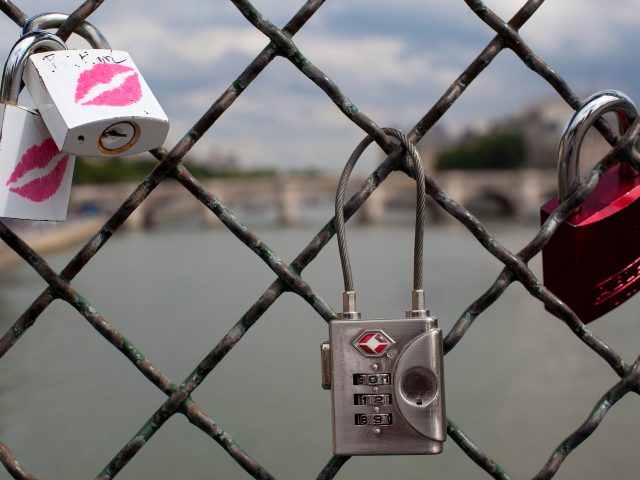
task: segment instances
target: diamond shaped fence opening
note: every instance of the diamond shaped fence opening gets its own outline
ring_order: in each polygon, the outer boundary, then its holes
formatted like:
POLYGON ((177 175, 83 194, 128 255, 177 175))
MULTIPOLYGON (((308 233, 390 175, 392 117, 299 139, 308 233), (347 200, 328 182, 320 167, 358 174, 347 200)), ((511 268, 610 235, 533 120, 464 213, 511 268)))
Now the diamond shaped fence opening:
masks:
MULTIPOLYGON (((300 51, 295 42, 295 35, 324 4, 324 0, 307 0, 283 28, 276 27, 247 0, 230 0, 238 11, 252 25, 271 41, 220 96, 172 149, 158 148, 151 153, 159 160, 156 166, 61 272, 57 273, 4 222, 0 220, 0 238, 37 272, 48 285, 0 339, 0 359, 14 346, 56 298, 66 302, 167 397, 164 402, 114 456, 98 475, 99 480, 114 478, 174 414, 180 414, 214 441, 255 479, 275 478, 237 445, 234 440, 190 397, 225 356, 283 293, 292 292, 309 304, 325 322, 334 319, 336 314, 300 275, 334 235, 333 220, 328 222, 288 266, 253 232, 245 227, 225 205, 192 176, 181 161, 202 136, 276 57, 282 57, 319 88, 351 122, 372 138, 388 155, 345 206, 347 218, 353 215, 392 171, 399 170, 414 178, 413 168, 404 163, 401 149, 388 137, 377 123, 351 102, 334 82, 300 51), (89 303, 71 282, 156 187, 169 178, 175 180, 208 209, 275 274, 276 278, 233 327, 184 379, 177 383, 158 370, 151 360, 89 303)), ((526 247, 515 253, 502 246, 475 217, 443 191, 434 178, 428 175, 425 181, 428 194, 445 212, 464 226, 490 254, 505 266, 493 285, 464 311, 445 339, 446 353, 455 348, 475 320, 516 281, 557 317, 589 348, 609 365, 617 377, 599 399, 594 399, 594 409, 581 425, 561 442, 534 478, 547 480, 555 475, 566 458, 596 430, 609 410, 628 393, 640 393, 640 360, 629 363, 587 328, 574 313, 545 288, 528 267, 528 262, 538 254, 557 228, 592 190, 605 170, 623 159, 639 169, 640 157, 634 147, 640 133, 640 122, 636 121, 622 138, 617 137, 605 121, 595 126, 614 148, 596 166, 578 193, 559 206, 526 247)), ((418 142, 438 121, 503 50, 511 50, 525 66, 546 81, 571 108, 577 109, 582 103, 566 81, 528 46, 519 31, 535 14, 544 0, 528 0, 508 22, 501 18, 480 0, 464 0, 467 5, 496 35, 424 115, 415 124, 408 134, 411 141, 418 142)), ((464 453, 494 479, 507 479, 511 476, 482 450, 453 420, 448 419, 448 434, 464 453)), ((64 40, 90 15, 103 4, 104 0, 87 0, 78 7, 59 28, 57 34, 64 40)), ((0 460, 13 479, 34 479, 28 470, 28 459, 19 463, 8 445, 0 443, 0 460)), ((19 26, 30 17, 10 0, 0 0, 0 9, 19 26)), ((332 457, 316 478, 329 480, 338 474, 349 457, 332 457)))

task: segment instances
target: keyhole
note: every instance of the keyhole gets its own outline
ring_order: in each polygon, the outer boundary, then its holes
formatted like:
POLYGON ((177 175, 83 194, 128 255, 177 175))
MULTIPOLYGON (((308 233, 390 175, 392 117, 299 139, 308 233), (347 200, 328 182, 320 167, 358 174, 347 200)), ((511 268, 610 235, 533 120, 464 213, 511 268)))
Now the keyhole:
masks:
POLYGON ((99 139, 99 148, 103 153, 112 154, 122 153, 130 149, 137 141, 140 135, 140 131, 138 126, 128 122, 120 122, 110 126, 104 130, 99 139))
POLYGON ((106 137, 114 137, 127 138, 130 136, 125 133, 119 131, 115 129, 111 129, 111 130, 105 132, 104 135, 106 137))

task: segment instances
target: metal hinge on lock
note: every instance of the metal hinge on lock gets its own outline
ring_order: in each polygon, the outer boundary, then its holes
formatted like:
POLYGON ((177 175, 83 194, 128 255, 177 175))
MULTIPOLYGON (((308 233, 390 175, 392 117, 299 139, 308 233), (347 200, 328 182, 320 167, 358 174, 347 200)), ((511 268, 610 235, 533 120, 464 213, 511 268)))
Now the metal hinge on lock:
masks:
MULTIPOLYGON (((144 152, 162 145, 169 130, 168 119, 137 67, 127 52, 112 50, 104 37, 100 34, 100 45, 92 45, 93 49, 39 53, 31 56, 26 66, 24 81, 59 149, 77 155, 104 156, 129 155, 144 152)), ((27 31, 31 28, 51 28, 59 22, 61 14, 54 13, 40 15, 29 20, 23 29, 27 31)))
POLYGON ((342 172, 336 196, 335 224, 345 284, 343 296, 343 311, 338 314, 338 319, 330 321, 329 342, 323 342, 321 347, 323 388, 332 390, 333 446, 335 455, 430 454, 441 453, 446 436, 442 333, 426 308, 422 279, 422 258, 426 196, 423 167, 417 149, 401 131, 385 128, 386 133, 399 139, 414 162, 418 192, 417 196, 414 262, 414 285, 411 309, 406 311, 404 318, 390 319, 362 319, 356 307, 356 300, 346 242, 343 208, 346 185, 357 160, 372 140, 369 136, 357 146, 342 172))

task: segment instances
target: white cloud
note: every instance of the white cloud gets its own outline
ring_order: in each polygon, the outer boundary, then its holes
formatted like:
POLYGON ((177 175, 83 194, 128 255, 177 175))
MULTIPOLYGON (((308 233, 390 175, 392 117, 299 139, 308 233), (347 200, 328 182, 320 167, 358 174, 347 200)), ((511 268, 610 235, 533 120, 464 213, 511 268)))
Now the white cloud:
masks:
MULTIPOLYGON (((170 70, 171 65, 202 67, 208 65, 225 68, 215 64, 229 55, 253 58, 268 44, 268 39, 252 26, 213 26, 197 30, 164 28, 152 23, 140 24, 133 19, 105 24, 105 31, 110 32, 111 43, 116 47, 126 45, 137 63, 159 72, 169 70, 169 74, 186 75, 183 69, 170 70)), ((309 59, 331 76, 335 74, 350 82, 358 83, 362 81, 377 83, 392 82, 397 85, 408 85, 419 79, 443 85, 452 81, 458 72, 443 65, 435 64, 428 52, 410 53, 406 39, 396 36, 367 36, 359 38, 331 35, 325 32, 306 35, 298 45, 309 59)))
MULTIPOLYGON (((283 168, 306 166, 323 162, 336 169, 338 164, 330 165, 330 159, 325 158, 327 150, 335 153, 349 147, 353 134, 359 135, 358 128, 342 115, 330 100, 321 96, 310 98, 304 95, 275 90, 266 92, 264 90, 256 93, 248 91, 237 100, 231 108, 202 140, 203 146, 198 151, 215 148, 235 152, 249 164, 277 165, 283 168)), ((185 104, 194 106, 211 103, 213 92, 207 88, 197 91, 191 92, 184 97, 185 104)))
MULTIPOLYGON (((622 38, 618 33, 621 27, 627 28, 638 25, 638 3, 634 0, 617 0, 613 3, 600 0, 565 0, 557 2, 545 2, 522 29, 524 39, 537 51, 543 54, 562 53, 586 57, 605 54, 621 46, 622 38)), ((509 0, 490 0, 485 3, 506 21, 526 2, 509 0)))
POLYGON ((412 84, 419 80, 435 81, 441 85, 452 81, 456 75, 453 71, 445 67, 432 64, 426 54, 409 53, 407 40, 399 37, 385 36, 367 36, 360 38, 348 38, 337 36, 332 37, 314 35, 305 37, 305 42, 298 45, 310 60, 329 75, 333 72, 349 76, 357 82, 378 83, 412 84))
MULTIPOLYGON (((268 43, 268 39, 252 26, 240 27, 218 26, 199 29, 169 28, 161 28, 151 23, 140 25, 134 19, 106 25, 106 30, 116 32, 109 39, 115 48, 126 45, 138 63, 145 63, 163 70, 171 69, 171 66, 189 64, 196 66, 212 65, 221 60, 226 55, 240 55, 244 57, 255 57, 268 43)), ((179 70, 180 75, 188 75, 189 71, 179 70)))

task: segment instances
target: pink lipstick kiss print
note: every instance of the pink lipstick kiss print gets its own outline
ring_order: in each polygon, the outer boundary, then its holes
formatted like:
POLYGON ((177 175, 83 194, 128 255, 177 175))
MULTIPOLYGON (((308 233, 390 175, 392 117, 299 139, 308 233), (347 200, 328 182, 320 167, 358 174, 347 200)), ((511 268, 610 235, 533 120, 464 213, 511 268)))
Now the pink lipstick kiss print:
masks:
POLYGON ((119 64, 107 63, 99 63, 82 72, 79 76, 75 94, 75 102, 84 105, 111 106, 127 106, 137 102, 143 97, 138 74, 133 68, 119 64))
POLYGON ((52 138, 48 138, 40 144, 27 149, 5 184, 10 187, 10 191, 24 198, 38 203, 46 201, 58 192, 62 183, 69 160, 69 156, 61 154, 52 138), (42 168, 43 174, 19 186, 14 185, 31 172, 42 168))

